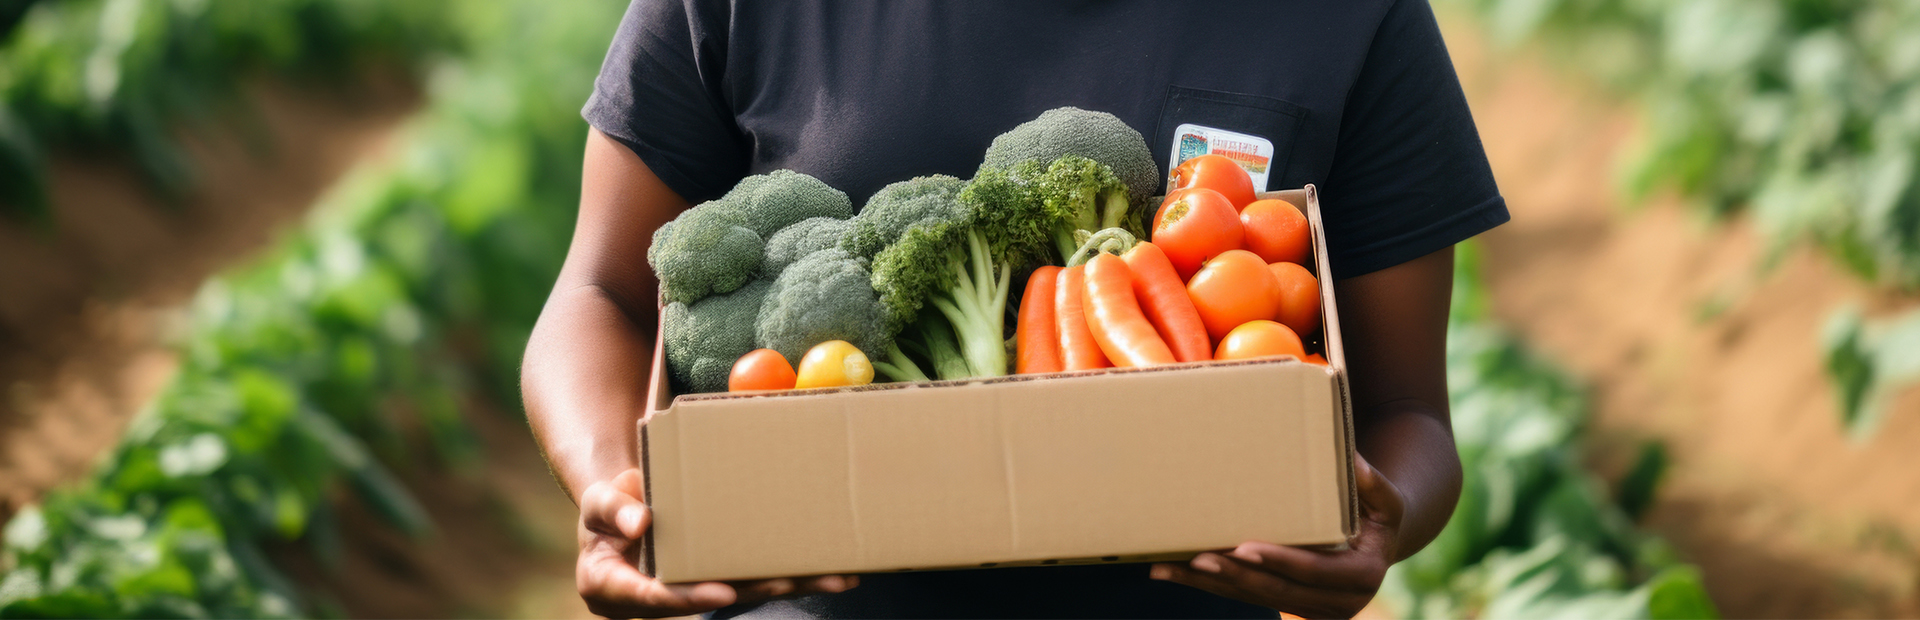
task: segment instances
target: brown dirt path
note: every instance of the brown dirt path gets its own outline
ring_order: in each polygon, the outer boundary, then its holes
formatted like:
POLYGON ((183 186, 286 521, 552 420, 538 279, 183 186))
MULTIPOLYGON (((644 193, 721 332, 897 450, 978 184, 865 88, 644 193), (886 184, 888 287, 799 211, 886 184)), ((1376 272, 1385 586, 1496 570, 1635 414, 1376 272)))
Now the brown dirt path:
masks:
POLYGON ((1612 191, 1613 160, 1636 127, 1630 110, 1532 60, 1537 54, 1489 53, 1467 19, 1446 19, 1448 40, 1514 222, 1483 236, 1486 274, 1496 315, 1533 345, 1589 384, 1595 410, 1588 439, 1593 467, 1604 475, 1619 475, 1645 439, 1664 441, 1672 458, 1665 483, 1645 523, 1703 569, 1709 589, 1727 617, 1912 617, 1920 611, 1920 453, 1920 389, 1899 399, 1876 436, 1858 445, 1845 438, 1831 387, 1820 367, 1819 329, 1833 310, 1854 299, 1880 311, 1920 307, 1920 299, 1894 297, 1862 286, 1824 257, 1805 251, 1794 253, 1769 275, 1754 271, 1764 248, 1749 222, 1712 223, 1670 199, 1630 209, 1612 191))
POLYGON ((157 200, 147 182, 124 161, 70 155, 56 158, 49 172, 54 225, 40 228, 0 218, 0 521, 49 488, 81 478, 100 453, 117 441, 129 418, 166 384, 175 363, 166 345, 177 311, 212 273, 264 248, 355 162, 381 149, 420 98, 414 86, 382 78, 359 87, 323 93, 280 85, 251 89, 264 134, 255 142, 228 128, 181 132, 182 143, 199 183, 174 205, 157 200))

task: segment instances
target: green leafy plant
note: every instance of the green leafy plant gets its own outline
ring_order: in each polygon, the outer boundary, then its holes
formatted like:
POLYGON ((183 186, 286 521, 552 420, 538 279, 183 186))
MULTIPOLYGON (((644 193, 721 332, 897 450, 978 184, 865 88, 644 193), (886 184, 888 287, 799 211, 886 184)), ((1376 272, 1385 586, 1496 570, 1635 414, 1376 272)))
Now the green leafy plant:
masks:
MULTIPOLYGON (((1413 618, 1709 618, 1718 616, 1694 568, 1679 561, 1663 541, 1636 530, 1626 513, 1579 464, 1575 440, 1586 412, 1584 394, 1565 378, 1490 325, 1485 313, 1475 251, 1463 244, 1456 276, 1455 308, 1449 336, 1448 366, 1454 428, 1465 474, 1461 499, 1449 524, 1429 546, 1392 569, 1381 591, 1398 617, 1413 618)), ((1628 492, 1651 497, 1652 488, 1637 488, 1628 492)), ((1657 480, 1657 472, 1638 475, 1657 480)))
MULTIPOLYGON (((52 493, 8 522, 0 565, 0 617, 281 617, 310 615, 315 607, 265 559, 264 546, 273 541, 305 541, 325 560, 338 540, 332 507, 348 489, 393 526, 416 535, 431 531, 431 521, 399 481, 414 446, 425 443, 429 458, 458 466, 483 458, 459 412, 467 403, 490 402, 495 410, 517 411, 516 371, 520 353, 565 251, 572 223, 586 129, 578 114, 622 6, 616 1, 581 3, 562 11, 530 0, 520 2, 425 4, 399 11, 436 10, 431 22, 486 45, 434 66, 429 109, 407 132, 405 153, 394 162, 357 172, 317 209, 311 221, 267 258, 209 283, 194 302, 180 373, 86 482, 52 493)), ((375 17, 387 2, 225 3, 203 15, 262 11, 239 29, 305 22, 316 11, 375 17)), ((362 19, 349 24, 359 36, 378 31, 386 21, 362 19)), ((241 35, 284 44, 305 39, 270 32, 241 35)), ((70 0, 74 12, 118 10, 70 0)), ((46 32, 85 39, 93 34, 78 28, 46 32)), ((14 39, 37 32, 34 12, 14 39)), ((88 50, 85 40, 61 44, 88 50)))

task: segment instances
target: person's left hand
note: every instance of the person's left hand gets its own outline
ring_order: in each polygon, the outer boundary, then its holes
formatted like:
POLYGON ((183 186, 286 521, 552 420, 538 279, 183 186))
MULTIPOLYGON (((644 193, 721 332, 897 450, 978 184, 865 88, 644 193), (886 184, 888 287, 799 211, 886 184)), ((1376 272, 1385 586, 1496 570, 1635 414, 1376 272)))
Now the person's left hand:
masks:
POLYGON ((1399 489, 1355 453, 1355 473, 1361 509, 1359 529, 1345 551, 1320 551, 1249 541, 1229 551, 1202 553, 1186 564, 1158 563, 1151 568, 1150 577, 1191 586, 1219 595, 1311 618, 1351 618, 1372 600, 1388 568, 1397 560, 1398 528, 1404 513, 1404 500, 1399 489))

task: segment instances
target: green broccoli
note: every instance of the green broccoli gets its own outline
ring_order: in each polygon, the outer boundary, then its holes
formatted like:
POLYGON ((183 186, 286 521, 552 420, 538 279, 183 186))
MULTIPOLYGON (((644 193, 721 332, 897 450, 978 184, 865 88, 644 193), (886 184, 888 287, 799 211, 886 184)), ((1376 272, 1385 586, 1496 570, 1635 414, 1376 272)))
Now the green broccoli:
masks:
POLYGON ((676 302, 667 305, 662 316, 664 345, 669 376, 677 390, 683 393, 717 392, 726 390, 731 368, 737 359, 755 348, 754 334, 743 326, 753 325, 773 283, 766 280, 755 280, 732 292, 708 296, 691 304, 676 302))
POLYGON ((986 152, 981 170, 1009 170, 1022 162, 1035 161, 1049 164, 1066 155, 1078 155, 1106 165, 1130 191, 1129 202, 1137 207, 1146 205, 1149 199, 1161 189, 1164 180, 1146 142, 1141 134, 1113 115, 1070 107, 1049 110, 995 138, 986 152))
POLYGON ((851 202, 846 194, 809 175, 782 169, 767 174, 750 176, 740 181, 720 201, 732 204, 740 212, 748 226, 764 238, 793 224, 812 217, 827 217, 845 219, 852 216, 851 202))
POLYGON ((845 194, 812 177, 788 170, 778 170, 771 173, 746 177, 723 197, 691 208, 656 232, 647 257, 657 276, 663 298, 669 302, 693 303, 706 296, 733 291, 761 274, 766 242, 773 233, 810 217, 850 218, 852 205, 845 194))
POLYGON ((1050 162, 1022 161, 1006 169, 984 168, 962 193, 959 199, 985 212, 998 212, 1040 209, 1054 222, 1044 242, 1052 244, 1059 261, 1068 258, 1088 233, 1107 228, 1124 228, 1143 237, 1146 232, 1130 206, 1128 188, 1108 166, 1079 155, 1065 155, 1050 162))
POLYGON ((781 229, 767 239, 763 272, 775 277, 793 263, 803 257, 817 251, 836 247, 851 227, 851 220, 826 217, 813 217, 798 222, 781 229))
MULTIPOLYGON (((873 264, 873 288, 880 293, 888 324, 896 334, 912 322, 944 319, 958 339, 958 355, 967 365, 966 376, 981 377, 1001 376, 1008 373, 1004 334, 1006 306, 1012 268, 1048 252, 1049 233, 1059 221, 1031 200, 985 208, 984 204, 961 201, 961 209, 942 220, 932 216, 908 228, 900 238, 877 254, 873 264), (938 317, 923 316, 929 306, 938 317)), ((930 352, 939 350, 924 328, 901 337, 924 346, 930 352)), ((935 352, 932 366, 945 377, 940 369, 951 362, 935 352)))
POLYGON ((954 217, 961 209, 956 198, 967 182, 948 175, 930 175, 890 184, 882 188, 872 196, 852 222, 851 228, 843 239, 840 247, 859 257, 871 258, 886 246, 896 241, 908 229, 917 224, 931 220, 942 220, 954 217))
POLYGON ((757 275, 763 262, 764 244, 761 236, 748 226, 741 214, 729 202, 713 201, 692 208, 657 230, 648 251, 648 261, 657 276, 662 297, 669 302, 694 303, 710 295, 730 292, 740 288, 757 275))
POLYGON ((892 346, 892 334, 888 329, 879 299, 871 283, 871 276, 865 261, 835 247, 811 253, 790 265, 774 282, 760 308, 754 338, 757 346, 774 350, 796 363, 807 350, 819 343, 832 340, 846 340, 867 355, 870 360, 885 361, 892 346))

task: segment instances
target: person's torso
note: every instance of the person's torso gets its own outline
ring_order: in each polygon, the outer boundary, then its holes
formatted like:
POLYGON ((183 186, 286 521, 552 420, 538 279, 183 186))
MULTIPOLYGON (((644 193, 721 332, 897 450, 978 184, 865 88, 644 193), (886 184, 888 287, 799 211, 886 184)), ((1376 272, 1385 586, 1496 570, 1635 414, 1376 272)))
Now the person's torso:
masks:
POLYGON ((1144 135, 1163 173, 1174 153, 1223 152, 1267 171, 1267 189, 1292 188, 1324 178, 1332 163, 1342 108, 1388 2, 1329 0, 1218 2, 929 2, 893 0, 736 2, 718 22, 726 24, 720 93, 748 141, 751 174, 786 168, 811 174, 852 195, 857 205, 885 183, 938 172, 969 179, 994 136, 1049 109, 1068 105, 1115 114, 1144 135))

